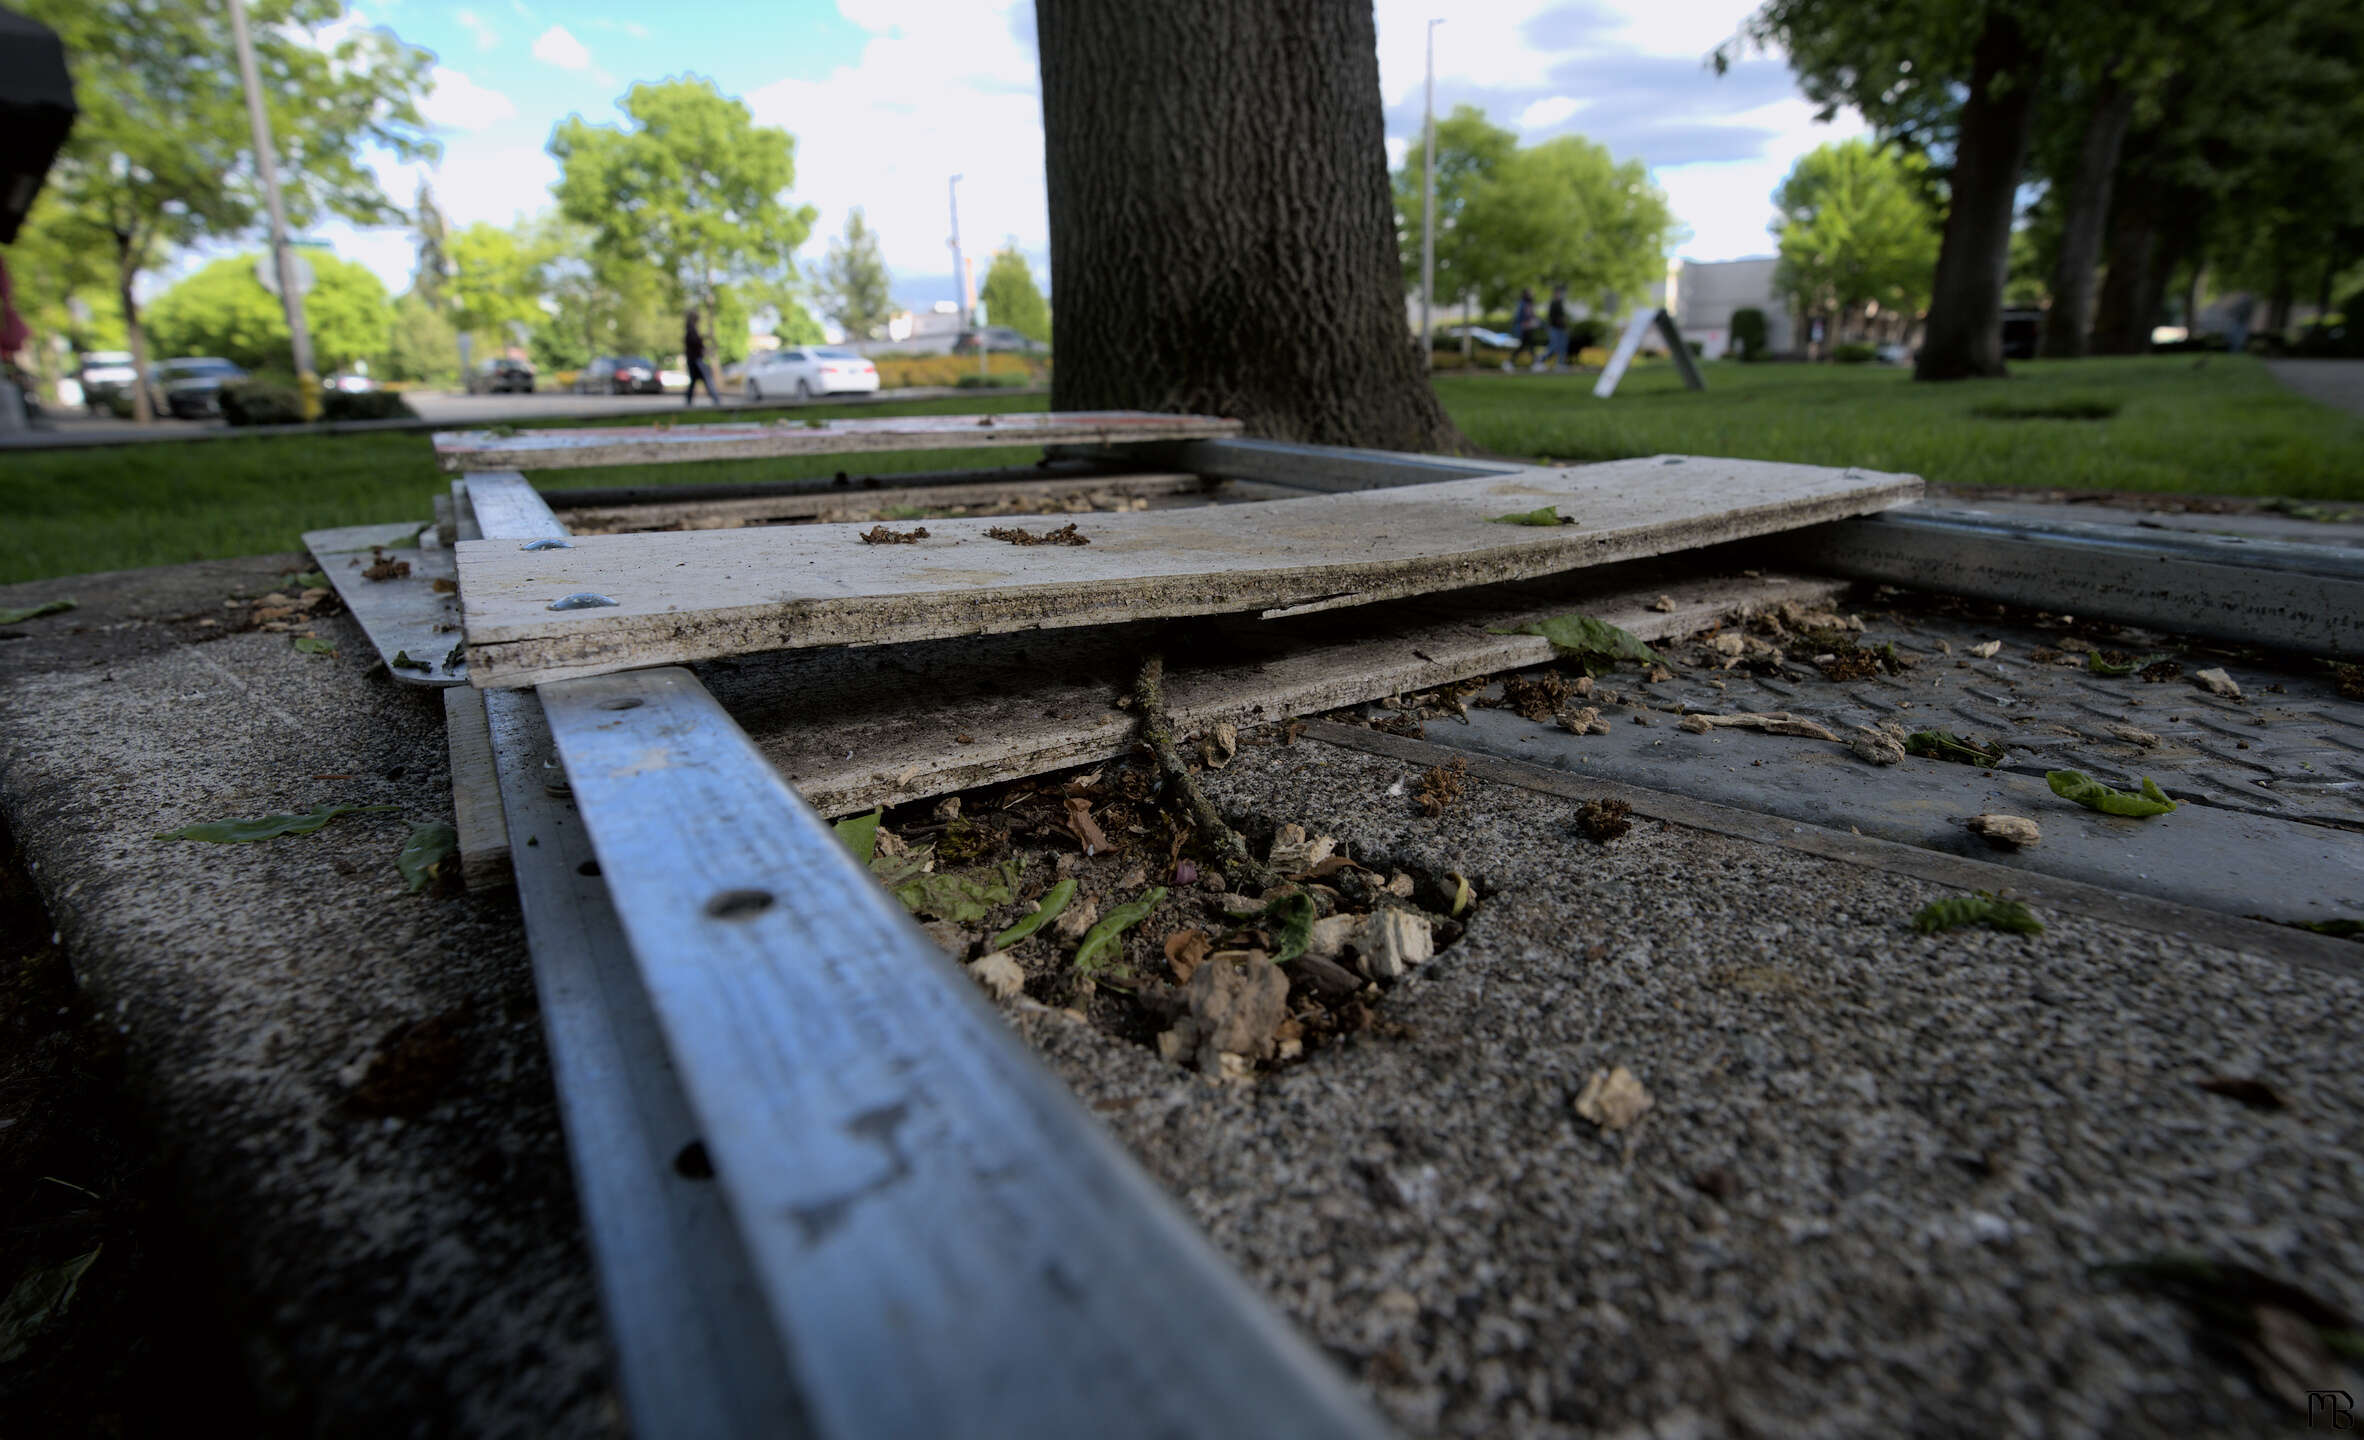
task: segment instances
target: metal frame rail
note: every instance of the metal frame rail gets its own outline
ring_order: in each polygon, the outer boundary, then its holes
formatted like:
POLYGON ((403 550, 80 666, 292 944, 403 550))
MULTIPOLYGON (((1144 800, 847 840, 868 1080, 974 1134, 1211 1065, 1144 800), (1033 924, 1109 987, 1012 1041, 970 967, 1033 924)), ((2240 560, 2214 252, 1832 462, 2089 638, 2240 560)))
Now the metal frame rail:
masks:
MULTIPOLYGON (((662 667, 489 696, 492 739, 567 1134, 626 1402, 639 1432, 670 1435, 1377 1435, 1384 1429, 1337 1372, 1239 1277, 851 856, 688 671, 662 667)), ((489 543, 514 544, 566 534, 520 475, 471 475, 469 497, 489 543)))

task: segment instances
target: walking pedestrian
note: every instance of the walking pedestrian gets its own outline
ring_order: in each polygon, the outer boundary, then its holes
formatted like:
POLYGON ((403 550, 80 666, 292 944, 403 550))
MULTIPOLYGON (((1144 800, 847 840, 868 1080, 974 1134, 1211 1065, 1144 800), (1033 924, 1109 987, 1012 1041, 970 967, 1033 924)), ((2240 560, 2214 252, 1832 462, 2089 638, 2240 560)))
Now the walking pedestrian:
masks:
POLYGON ((699 326, 699 310, 692 308, 686 311, 683 346, 689 378, 684 407, 694 407, 698 384, 702 380, 713 403, 718 407, 722 404, 712 372, 705 358, 706 348, 699 326))
MULTIPOLYGON (((1567 357, 1569 341, 1569 318, 1565 284, 1555 284, 1546 315, 1546 325, 1551 369, 1556 372, 1564 368, 1567 357)), ((1543 367, 1540 359, 1535 367, 1539 370, 1543 367)))
POLYGON ((1531 287, 1522 287, 1509 331, 1515 342, 1511 355, 1503 362, 1502 368, 1505 373, 1512 372, 1520 357, 1523 352, 1532 364, 1536 348, 1534 332, 1536 317, 1536 309, 1531 287))

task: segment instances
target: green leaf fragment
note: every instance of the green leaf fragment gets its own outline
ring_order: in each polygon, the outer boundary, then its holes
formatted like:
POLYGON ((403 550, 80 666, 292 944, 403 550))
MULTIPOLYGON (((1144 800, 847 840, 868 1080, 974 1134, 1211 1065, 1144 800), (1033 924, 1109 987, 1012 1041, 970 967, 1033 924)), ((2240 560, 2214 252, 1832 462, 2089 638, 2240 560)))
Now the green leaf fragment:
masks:
POLYGON ((336 650, 335 643, 315 636, 299 635, 292 638, 293 648, 299 652, 309 654, 334 654, 336 650))
POLYGON ((852 817, 835 822, 833 829, 835 834, 860 863, 868 866, 876 856, 876 839, 883 812, 882 807, 864 815, 852 817))
POLYGON ((1572 614, 1529 623, 1515 628, 1495 629, 1491 633, 1511 635, 1535 635, 1547 639, 1560 654, 1628 659, 1645 663, 1658 663, 1661 658, 1653 649, 1620 627, 1587 616, 1572 614))
POLYGON ((431 662, 410 658, 405 650, 399 650, 389 663, 393 668, 412 669, 428 673, 433 667, 431 662))
POLYGON ((60 599, 45 602, 28 607, 0 609, 0 625, 10 625, 75 609, 78 603, 71 599, 60 599))
POLYGON ((1030 936, 1061 913, 1072 899, 1076 889, 1076 881, 1071 878, 1059 881, 1039 901, 1034 911, 994 936, 990 948, 997 951, 1006 949, 1030 936))
POLYGON ((1150 914, 1168 893, 1166 887, 1152 887, 1135 900, 1111 910, 1087 933, 1075 956, 1076 968, 1088 972, 1100 967, 1105 956, 1121 952, 1122 933, 1150 914))
POLYGON ((1981 924, 2006 932, 2030 934, 2042 933, 2043 927, 2021 902, 2000 899, 1988 892, 1980 891, 1968 896, 1951 897, 1933 902, 1916 913, 1912 923, 1916 933, 1931 934, 1962 926, 1981 924))
POLYGON ((2170 798, 2148 777, 2142 778, 2140 794, 2119 791, 2076 770, 2047 771, 2046 780, 2055 794, 2103 813, 2128 817, 2145 817, 2168 813, 2178 808, 2178 803, 2170 798))
POLYGON ((63 1316, 77 1295, 79 1283, 103 1250, 103 1246, 54 1266, 29 1270, 15 1283, 0 1304, 0 1366, 23 1357, 35 1340, 63 1316))
POLYGON ((1907 754, 1957 763, 1991 767, 2002 763, 2007 752, 1999 745, 1983 745, 1977 741, 1939 730, 1915 732, 1908 737, 1905 747, 1907 754))
POLYGON ((435 880, 443 863, 457 851, 457 836, 452 826, 439 821, 420 825, 413 830, 398 854, 396 863, 410 893, 417 893, 435 880))
POLYGON ((1309 946, 1312 928, 1317 917, 1316 906, 1311 896, 1300 890, 1281 897, 1267 906, 1260 918, 1278 922, 1272 938, 1276 942, 1271 961, 1276 964, 1286 964, 1302 956, 1309 946))
POLYGON ((2335 938, 2364 940, 2364 921, 2353 919, 2333 919, 2323 921, 2291 922, 2299 928, 2335 938))
POLYGON ((914 914, 965 924, 984 919, 994 908, 1011 903, 1022 863, 1013 859, 995 868, 963 874, 919 874, 892 888, 897 898, 914 914))
POLYGON ((1545 506, 1526 512, 1519 512, 1492 517, 1490 523, 1554 528, 1567 524, 1575 524, 1574 520, 1560 516, 1556 506, 1545 506))
POLYGON ((331 585, 328 576, 320 569, 291 574, 286 581, 287 586, 298 588, 327 588, 331 585))
POLYGON ((341 815, 391 812, 400 808, 393 805, 329 804, 303 814, 276 814, 250 818, 200 822, 156 834, 153 838, 161 840, 191 840, 218 843, 253 843, 291 835, 310 835, 341 815))
POLYGON ((2163 654, 2148 654, 2133 657, 2121 663, 2114 663, 2104 658, 2103 651, 2089 651, 2086 655, 2086 667, 2089 673, 2106 677, 2122 677, 2136 672, 2157 661, 2168 657, 2163 654))

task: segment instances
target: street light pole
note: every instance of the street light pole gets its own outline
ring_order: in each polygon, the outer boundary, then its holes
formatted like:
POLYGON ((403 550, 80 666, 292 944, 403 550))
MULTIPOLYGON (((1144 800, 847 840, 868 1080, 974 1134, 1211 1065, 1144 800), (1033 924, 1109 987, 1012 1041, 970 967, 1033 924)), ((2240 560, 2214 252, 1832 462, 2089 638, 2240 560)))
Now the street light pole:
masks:
POLYGON ((290 333, 292 358, 298 376, 300 404, 307 420, 318 415, 318 385, 302 294, 289 241, 271 136, 243 0, 227 0, 247 104, 258 169, 266 197, 274 264, 290 333))
POLYGON ((968 323, 970 309, 972 304, 965 281, 965 271, 959 235, 957 196, 957 186, 964 177, 960 174, 953 174, 949 182, 951 230, 949 244, 952 257, 953 281, 962 312, 961 318, 964 325, 968 323))
POLYGON ((1443 19, 1430 19, 1427 28, 1427 66, 1424 108, 1424 146, 1425 150, 1423 200, 1422 267, 1422 327, 1424 365, 1433 370, 1434 361, 1432 313, 1434 290, 1435 234, 1435 125, 1433 113, 1434 93, 1434 31, 1443 19))

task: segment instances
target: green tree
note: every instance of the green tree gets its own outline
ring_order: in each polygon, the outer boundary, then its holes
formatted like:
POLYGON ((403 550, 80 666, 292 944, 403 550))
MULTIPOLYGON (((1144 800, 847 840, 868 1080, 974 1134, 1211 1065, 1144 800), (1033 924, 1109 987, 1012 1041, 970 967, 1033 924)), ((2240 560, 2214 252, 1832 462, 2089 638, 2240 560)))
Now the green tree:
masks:
MULTIPOLYGON (((226 9, 214 0, 17 0, 17 7, 56 29, 67 46, 81 114, 45 190, 68 242, 106 255, 131 351, 144 367, 146 347, 134 288, 140 275, 182 246, 251 231, 261 202, 251 137, 226 9)), ((253 0, 248 9, 290 224, 303 228, 329 212, 372 225, 399 219, 363 154, 377 148, 408 160, 437 152, 417 107, 433 58, 382 29, 349 28, 328 44, 320 31, 345 15, 342 0, 253 0)), ((146 387, 133 387, 137 415, 146 419, 146 387)))
POLYGON ((542 302, 547 283, 544 271, 555 257, 546 237, 529 228, 514 229, 479 221, 449 238, 451 270, 444 292, 457 331, 485 337, 498 348, 510 345, 512 325, 532 326, 544 317, 542 302))
POLYGON ((1803 312, 1841 319, 1871 304, 1910 315, 1925 306, 1938 248, 1937 218, 1922 180, 1926 158, 1856 139, 1821 147, 1800 158, 1773 198, 1782 220, 1773 228, 1780 239, 1774 286, 1803 312))
POLYGON ((1029 264, 1013 238, 994 254, 980 293, 991 323, 1010 327, 1030 339, 1047 343, 1051 337, 1052 312, 1036 281, 1029 264))
POLYGON ((563 215, 591 232, 593 248, 606 260, 649 265, 668 279, 672 301, 713 307, 723 287, 747 283, 766 284, 793 273, 793 254, 810 233, 815 211, 782 200, 794 181, 794 138, 782 129, 757 125, 742 101, 722 95, 710 80, 692 77, 633 86, 621 103, 628 122, 622 127, 592 125, 576 114, 558 125, 547 147, 563 171, 555 192, 563 215))
POLYGON ((1492 175, 1471 186, 1457 219, 1459 280, 1477 292, 1489 309, 1504 305, 1522 284, 1565 284, 1573 296, 1614 312, 1616 298, 1645 295, 1664 283, 1666 253, 1677 233, 1669 203, 1638 160, 1617 164, 1606 148, 1577 136, 1562 136, 1513 151, 1495 164, 1492 175))
MULTIPOLYGON (((1486 312, 1506 308, 1521 284, 1532 284, 1537 276, 1506 274, 1483 228, 1473 231, 1468 223, 1469 200, 1494 179, 1518 147, 1515 132, 1490 124, 1481 108, 1464 104, 1437 123, 1435 200, 1437 220, 1435 255, 1436 292, 1439 297, 1475 296, 1486 312)), ((1421 278, 1425 154, 1416 143, 1393 180, 1407 291, 1416 292, 1421 278)))
POLYGON ((413 213, 415 260, 413 289, 429 307, 443 304, 443 291, 452 269, 448 224, 435 201, 430 184, 422 177, 417 189, 413 213))
POLYGON ((886 264, 875 232, 869 228, 861 206, 849 210, 843 235, 830 243, 824 265, 822 287, 827 312, 850 338, 872 338, 886 325, 894 310, 886 264))
POLYGON ((381 367, 385 379, 449 386, 459 378, 456 333, 443 307, 435 303, 414 287, 400 296, 393 303, 388 341, 381 367))
MULTIPOLYGON (((260 284, 256 267, 267 262, 263 254, 249 254, 211 262, 162 293, 148 306, 147 324, 157 350, 166 355, 207 355, 223 357, 250 369, 292 370, 292 351, 283 304, 260 284)), ((384 286, 365 265, 317 251, 303 256, 315 279, 304 300, 316 359, 324 372, 382 356, 387 347, 392 313, 384 286)))

